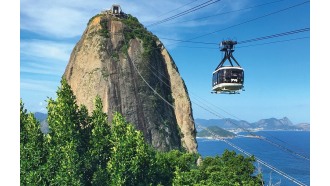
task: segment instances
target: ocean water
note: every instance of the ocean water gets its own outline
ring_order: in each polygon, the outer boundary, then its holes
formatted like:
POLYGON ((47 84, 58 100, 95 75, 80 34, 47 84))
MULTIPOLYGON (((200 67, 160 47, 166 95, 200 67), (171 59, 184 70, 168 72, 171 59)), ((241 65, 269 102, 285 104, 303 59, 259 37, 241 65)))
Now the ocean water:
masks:
MULTIPOLYGON (((268 141, 256 138, 240 137, 229 139, 228 141, 254 156, 288 175, 296 180, 297 180, 305 185, 310 185, 310 131, 261 131, 253 133, 265 137, 268 141)), ((203 157, 221 155, 226 148, 231 151, 234 150, 241 155, 242 153, 221 140, 214 140, 202 138, 197 138, 198 146, 198 151, 203 157)), ((265 181, 265 185, 277 185, 284 186, 299 185, 263 165, 256 163, 255 166, 260 168, 263 175, 263 180, 265 181)), ((247 133, 238 133, 244 135, 247 133)))

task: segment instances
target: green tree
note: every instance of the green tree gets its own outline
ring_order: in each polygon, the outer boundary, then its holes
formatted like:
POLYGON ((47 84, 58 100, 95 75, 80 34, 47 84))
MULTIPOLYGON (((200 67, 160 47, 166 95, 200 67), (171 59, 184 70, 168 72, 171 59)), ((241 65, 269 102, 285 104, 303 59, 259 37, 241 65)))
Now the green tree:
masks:
POLYGON ((45 154, 43 146, 43 135, 40 129, 40 124, 31 112, 29 115, 24 107, 22 100, 20 100, 20 181, 21 185, 41 185, 45 184, 45 180, 42 172, 42 168, 45 162, 45 154))
POLYGON ((57 99, 55 100, 49 99, 47 108, 48 110, 48 118, 47 118, 50 130, 50 133, 47 134, 47 147, 48 153, 46 173, 50 185, 83 185, 82 176, 82 169, 79 151, 79 147, 81 147, 81 143, 80 122, 78 111, 78 107, 76 103, 76 98, 66 80, 62 78, 60 87, 57 92, 57 99))
POLYGON ((79 109, 76 103, 76 99, 70 87, 63 77, 61 87, 57 90, 57 100, 48 99, 48 122, 50 130, 49 134, 42 134, 39 123, 32 113, 28 114, 21 99, 20 106, 20 121, 21 185, 149 185, 193 185, 197 186, 208 185, 245 185, 249 186, 262 185, 261 174, 254 175, 255 168, 253 164, 255 161, 255 157, 246 157, 227 150, 220 156, 205 158, 200 166, 195 165, 199 155, 175 150, 168 152, 159 152, 149 146, 144 140, 143 134, 126 121, 122 115, 115 113, 110 127, 107 115, 102 111, 103 107, 101 99, 98 95, 95 100, 95 109, 89 118, 87 108, 82 105, 79 109))
POLYGON ((198 154, 188 153, 177 150, 172 150, 168 152, 157 152, 155 157, 155 161, 154 165, 155 165, 154 171, 155 169, 154 175, 155 173, 156 182, 163 185, 172 185, 173 178, 175 177, 175 172, 177 169, 183 171, 189 171, 192 169, 197 168, 196 162, 198 158, 198 154))
POLYGON ((241 155, 237 155, 234 151, 231 152, 226 149, 222 156, 208 157, 204 159, 201 165, 197 169, 193 169, 189 171, 182 171, 177 169, 175 173, 174 185, 196 185, 194 186, 203 185, 221 185, 219 186, 235 185, 239 186, 242 185, 253 186, 258 185, 262 185, 261 175, 253 176, 254 170, 255 169, 253 163, 256 159, 253 157, 245 157, 241 155))
POLYGON ((103 109, 101 98, 98 95, 95 100, 95 109, 92 113, 91 120, 91 134, 89 154, 91 161, 90 172, 93 172, 92 181, 91 180, 92 185, 104 185, 109 177, 106 170, 107 162, 109 161, 111 154, 110 149, 111 151, 111 145, 110 141, 111 131, 110 126, 108 120, 107 114, 102 111, 103 109))
POLYGON ((123 117, 123 116, 116 112, 113 117, 112 123, 111 134, 111 155, 110 160, 107 165, 107 169, 111 178, 109 184, 112 185, 148 185, 151 181, 149 175, 151 167, 152 159, 152 151, 151 149, 144 140, 144 138, 141 132, 134 129, 133 125, 129 124, 123 117))
POLYGON ((88 111, 85 105, 81 105, 78 111, 79 128, 80 138, 80 142, 78 148, 78 153, 81 160, 81 169, 83 176, 83 183, 86 185, 90 185, 91 181, 91 178, 93 173, 91 169, 91 158, 89 152, 90 147, 89 145, 91 137, 91 132, 92 128, 90 122, 91 124, 91 119, 88 114, 88 111))

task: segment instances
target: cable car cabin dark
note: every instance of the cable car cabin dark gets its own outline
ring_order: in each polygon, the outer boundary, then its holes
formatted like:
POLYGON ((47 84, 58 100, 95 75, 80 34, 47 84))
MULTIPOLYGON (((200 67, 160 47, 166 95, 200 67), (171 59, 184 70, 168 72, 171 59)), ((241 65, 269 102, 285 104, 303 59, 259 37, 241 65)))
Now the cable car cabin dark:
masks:
POLYGON ((244 70, 240 67, 234 66, 236 67, 227 66, 226 66, 218 68, 216 71, 213 72, 213 77, 212 86, 213 86, 212 90, 216 93, 236 93, 243 88, 244 80, 244 70))
POLYGON ((225 55, 213 73, 212 84, 212 93, 227 93, 234 94, 239 93, 239 91, 243 90, 244 78, 244 71, 239 64, 232 54, 234 51, 234 47, 237 43, 236 41, 228 40, 220 42, 220 51, 224 52, 225 55), (231 66, 224 66, 224 63, 228 60, 231 66), (232 63, 234 63, 238 66, 233 66, 235 65, 232 63))

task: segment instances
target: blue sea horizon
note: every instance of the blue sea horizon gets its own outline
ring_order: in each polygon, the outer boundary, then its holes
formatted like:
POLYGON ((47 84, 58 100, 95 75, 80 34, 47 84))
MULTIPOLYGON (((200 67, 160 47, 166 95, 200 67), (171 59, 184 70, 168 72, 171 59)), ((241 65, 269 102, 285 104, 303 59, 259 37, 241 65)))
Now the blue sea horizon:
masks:
MULTIPOLYGON (((288 175, 298 181, 306 185, 310 185, 310 131, 260 131, 252 133, 263 137, 268 140, 258 139, 260 138, 242 137, 249 133, 243 132, 237 134, 243 135, 243 136, 232 138, 234 139, 226 139, 231 143, 239 147, 245 151, 253 155, 257 158, 263 161, 288 175)), ((209 156, 213 157, 217 155, 221 156, 225 149, 232 151, 233 150, 240 154, 244 154, 223 141, 204 138, 197 138, 198 148, 198 152, 204 157, 209 156)), ((284 186, 297 185, 297 184, 265 166, 261 164, 255 163, 255 166, 260 169, 263 175, 263 180, 265 181, 265 185, 277 185, 284 186)))

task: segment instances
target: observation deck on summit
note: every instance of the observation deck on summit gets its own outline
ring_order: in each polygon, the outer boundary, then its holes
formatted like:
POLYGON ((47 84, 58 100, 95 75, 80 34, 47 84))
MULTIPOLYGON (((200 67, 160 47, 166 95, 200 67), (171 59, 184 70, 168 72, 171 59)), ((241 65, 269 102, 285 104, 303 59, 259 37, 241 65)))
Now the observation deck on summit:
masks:
POLYGON ((120 15, 122 12, 120 5, 115 4, 113 5, 112 6, 111 11, 113 15, 120 15))
POLYGON ((106 10, 104 10, 100 13, 104 14, 109 15, 119 18, 127 17, 126 16, 126 15, 122 10, 121 6, 117 4, 113 4, 111 8, 106 10))

